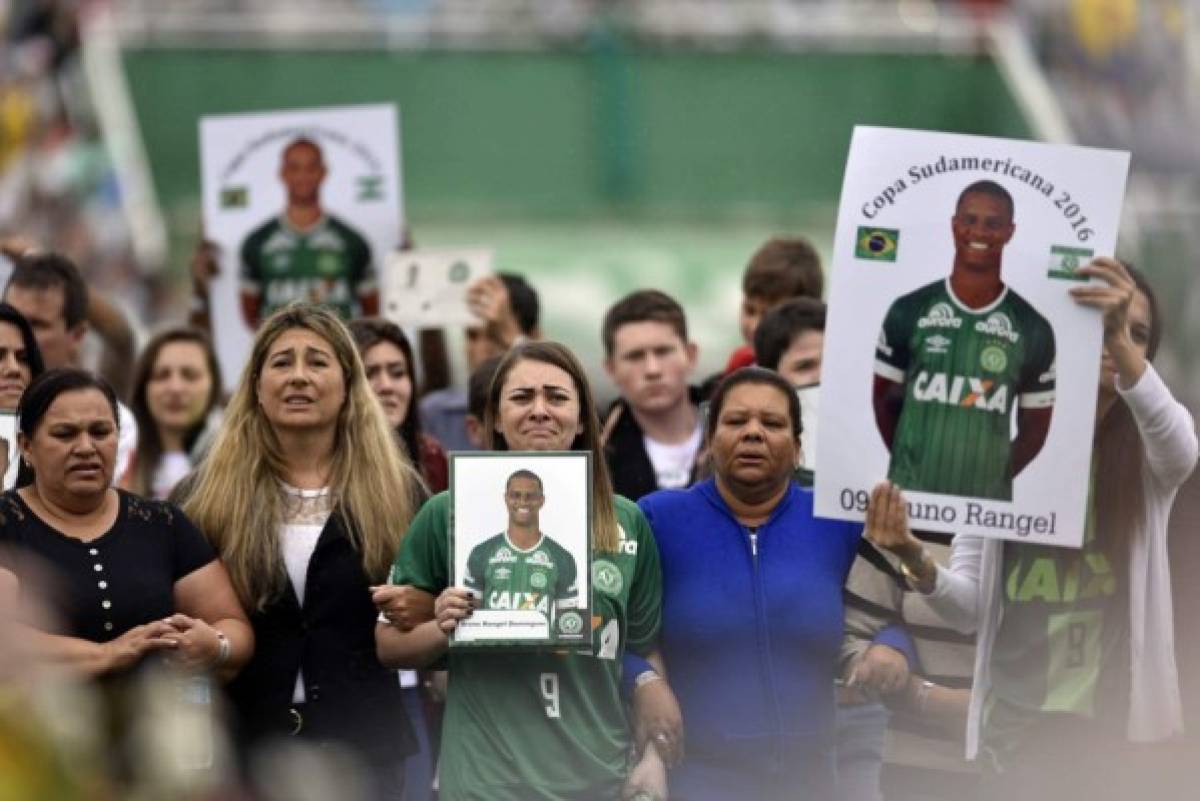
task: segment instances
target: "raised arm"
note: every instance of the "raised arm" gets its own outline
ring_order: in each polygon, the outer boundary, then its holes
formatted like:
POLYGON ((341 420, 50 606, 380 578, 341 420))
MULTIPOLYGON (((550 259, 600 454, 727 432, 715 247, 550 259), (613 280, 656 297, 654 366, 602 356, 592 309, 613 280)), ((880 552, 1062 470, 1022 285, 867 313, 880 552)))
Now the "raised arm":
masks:
POLYGON ((1136 383, 1126 390, 1118 382, 1118 391, 1132 413, 1144 446, 1147 464, 1157 480, 1167 487, 1177 487, 1190 475, 1197 461, 1198 445, 1194 419, 1184 406, 1175 400, 1157 372, 1148 364, 1136 383))
POLYGON ((1104 281, 1072 288, 1071 293, 1076 302, 1101 311, 1104 335, 1104 348, 1116 368, 1116 389, 1129 408, 1136 422, 1145 448, 1147 463, 1154 477, 1166 487, 1177 487, 1190 474, 1196 462, 1198 449, 1194 423, 1190 414, 1174 398, 1146 359, 1145 344, 1148 332, 1133 332, 1129 312, 1138 288, 1128 270, 1119 261, 1109 258, 1098 258, 1078 270, 1081 274, 1098 278, 1104 281), (1139 337, 1140 346, 1134 340, 1135 335, 1139 337))
POLYGON ((216 244, 202 238, 196 245, 189 262, 189 266, 192 279, 192 297, 189 312, 189 324, 211 335, 212 331, 211 318, 211 298, 210 287, 212 279, 219 274, 218 249, 216 244))
POLYGON ((909 529, 904 497, 896 485, 885 481, 874 487, 868 508, 865 532, 868 539, 879 547, 891 551, 899 558, 914 589, 928 596, 930 605, 954 628, 964 633, 974 632, 978 625, 979 605, 980 565, 984 543, 982 538, 958 535, 953 541, 949 568, 941 567, 930 557, 923 544, 909 529))
POLYGON ((257 329, 261 312, 261 296, 244 288, 239 291, 240 308, 243 320, 250 329, 257 329))
POLYGON ((260 228, 245 238, 239 250, 238 292, 240 309, 244 322, 251 331, 257 330, 259 324, 263 307, 263 294, 265 290, 265 270, 261 260, 261 248, 259 242, 264 230, 260 228))
POLYGON ((468 289, 467 298, 468 307, 485 325, 487 335, 497 344, 506 349, 510 348, 521 339, 523 334, 514 311, 507 286, 498 275, 486 275, 475 280, 468 289))
POLYGON ((126 396, 130 379, 130 366, 134 361, 136 354, 136 345, 133 331, 124 312, 105 295, 89 289, 88 312, 88 324, 98 335, 105 347, 99 370, 110 382, 120 397, 126 396))

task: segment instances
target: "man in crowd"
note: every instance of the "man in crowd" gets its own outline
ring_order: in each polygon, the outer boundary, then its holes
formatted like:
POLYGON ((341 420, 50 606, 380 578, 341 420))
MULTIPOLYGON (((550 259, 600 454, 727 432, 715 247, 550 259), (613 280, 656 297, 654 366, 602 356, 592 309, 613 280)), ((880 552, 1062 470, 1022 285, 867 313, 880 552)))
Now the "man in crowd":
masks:
MULTIPOLYGON (((103 323, 106 343, 128 346, 126 365, 132 364, 133 338, 121 315, 106 302, 98 310, 91 310, 88 287, 74 263, 60 254, 29 251, 15 259, 12 272, 2 298, 17 310, 30 322, 46 369, 81 366, 82 346, 89 327, 89 320, 95 319, 103 323)), ((119 440, 114 475, 118 480, 124 475, 137 444, 138 434, 135 418, 123 403, 118 403, 119 440)))
POLYGON ((621 394, 607 415, 604 426, 605 452, 616 493, 634 500, 658 489, 686 487, 695 480, 702 428, 698 394, 689 388, 688 381, 697 363, 698 347, 688 340, 685 313, 677 302, 658 290, 641 290, 624 297, 607 311, 601 330, 606 354, 605 369, 621 394))
POLYGON ((823 274, 819 255, 814 246, 805 238, 787 238, 777 237, 768 241, 755 252, 745 270, 742 280, 743 295, 739 316, 739 327, 744 344, 732 353, 725 369, 726 373, 754 363, 754 334, 761 318, 767 311, 788 300, 801 297, 821 299, 823 291, 823 274))

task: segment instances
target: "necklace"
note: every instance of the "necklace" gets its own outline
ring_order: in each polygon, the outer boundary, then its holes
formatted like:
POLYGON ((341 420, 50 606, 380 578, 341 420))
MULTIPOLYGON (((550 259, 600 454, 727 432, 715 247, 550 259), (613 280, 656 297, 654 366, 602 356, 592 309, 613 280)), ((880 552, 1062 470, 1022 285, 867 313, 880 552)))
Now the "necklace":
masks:
POLYGON ((109 492, 106 488, 103 499, 96 509, 79 515, 65 515, 60 513, 44 499, 35 482, 31 487, 26 500, 32 510, 48 524, 65 534, 86 541, 96 538, 105 532, 109 526, 105 524, 99 531, 95 530, 96 523, 104 523, 111 511, 109 492))

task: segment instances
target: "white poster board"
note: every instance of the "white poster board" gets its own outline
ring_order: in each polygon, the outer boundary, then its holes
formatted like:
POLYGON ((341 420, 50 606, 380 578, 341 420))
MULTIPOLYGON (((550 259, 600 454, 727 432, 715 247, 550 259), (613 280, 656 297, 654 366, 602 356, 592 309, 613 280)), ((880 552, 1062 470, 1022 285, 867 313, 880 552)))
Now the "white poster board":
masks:
POLYGON ((273 309, 297 298, 331 304, 345 317, 378 312, 378 276, 387 255, 400 245, 404 225, 397 109, 390 104, 213 116, 200 119, 200 147, 204 237, 216 245, 219 272, 210 285, 210 309, 213 334, 227 389, 235 386, 247 357, 255 326, 246 311, 247 304, 258 311, 254 316, 259 322, 273 309), (290 224, 289 219, 318 204, 320 220, 303 228, 290 224))
POLYGON ((589 454, 582 452, 504 452, 451 453, 451 585, 470 588, 479 598, 479 607, 457 625, 450 647, 534 648, 551 646, 590 653, 592 644, 591 619, 591 478, 589 454), (523 523, 528 527, 531 516, 541 537, 533 544, 521 547, 511 538, 510 527, 523 523), (520 500, 512 496, 513 492, 525 494, 520 500), (537 500, 527 497, 536 490, 537 500))
POLYGON ((856 127, 845 172, 834 249, 820 416, 823 446, 816 478, 816 514, 861 521, 872 486, 888 476, 905 490, 912 528, 1079 547, 1084 534, 1102 333, 1099 312, 1077 305, 1067 293, 1082 278, 1071 271, 1094 256, 1113 254, 1129 161, 1128 153, 950 134, 856 127))
POLYGON ((812 471, 817 470, 817 447, 819 420, 819 402, 820 384, 810 384, 796 389, 800 406, 802 426, 801 441, 801 460, 800 467, 812 471))
POLYGON ((17 416, 13 413, 0 413, 0 468, 3 472, 3 490, 12 489, 15 485, 21 457, 17 442, 17 416))
POLYGON ((416 328, 466 327, 481 324, 467 307, 467 289, 476 279, 493 273, 493 252, 484 248, 458 250, 397 251, 389 255, 387 265, 381 277, 382 301, 382 314, 402 326, 416 328))

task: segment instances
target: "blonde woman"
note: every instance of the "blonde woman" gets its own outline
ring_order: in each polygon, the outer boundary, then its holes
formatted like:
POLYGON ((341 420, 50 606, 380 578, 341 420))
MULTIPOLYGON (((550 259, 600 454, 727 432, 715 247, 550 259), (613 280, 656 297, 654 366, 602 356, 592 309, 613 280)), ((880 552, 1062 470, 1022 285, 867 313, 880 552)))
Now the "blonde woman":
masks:
POLYGON ((379 798, 398 798, 402 790, 404 759, 414 748, 396 677, 377 662, 374 644, 375 610, 368 587, 383 581, 416 504, 421 480, 395 447, 389 425, 369 385, 356 348, 345 325, 323 307, 298 303, 274 313, 259 329, 250 358, 210 454, 182 489, 187 513, 218 549, 258 637, 255 657, 229 689, 244 745, 252 747, 271 737, 293 736, 350 747, 369 766, 379 798))

